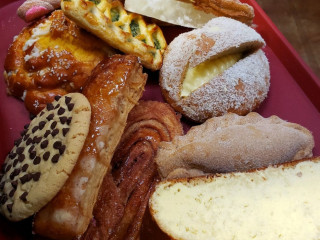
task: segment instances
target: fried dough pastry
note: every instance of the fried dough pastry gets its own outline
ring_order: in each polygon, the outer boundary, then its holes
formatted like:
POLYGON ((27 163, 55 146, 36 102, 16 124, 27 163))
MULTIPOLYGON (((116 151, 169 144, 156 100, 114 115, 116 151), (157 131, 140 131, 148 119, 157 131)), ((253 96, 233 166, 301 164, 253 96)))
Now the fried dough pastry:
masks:
POLYGON ((152 70, 159 70, 162 64, 163 54, 164 50, 167 46, 166 41, 160 28, 154 24, 147 24, 139 14, 127 13, 120 1, 115 1, 101 0, 97 1, 87 0, 62 0, 61 6, 66 15, 76 22, 80 26, 99 37, 113 47, 127 54, 131 54, 137 56, 141 59, 143 66, 152 70))
POLYGON ((257 113, 252 112, 245 116, 240 116, 230 113, 220 117, 211 118, 201 125, 191 128, 187 134, 181 137, 176 137, 170 144, 166 143, 161 144, 155 160, 158 166, 159 172, 162 178, 171 178, 195 176, 206 174, 242 171, 246 171, 300 159, 308 157, 312 157, 312 150, 314 146, 314 139, 310 131, 298 124, 287 122, 276 116, 265 118, 257 113))
POLYGON ((36 215, 34 221, 34 231, 38 234, 54 239, 71 239, 85 232, 92 217, 92 211, 97 198, 102 181, 109 167, 111 159, 123 133, 129 112, 138 101, 142 94, 147 77, 147 75, 142 73, 142 67, 139 63, 137 57, 128 55, 126 56, 115 55, 110 58, 102 61, 94 70, 83 93, 88 99, 91 105, 92 114, 88 137, 85 142, 79 158, 68 180, 57 196, 36 215))
POLYGON ((112 49, 102 41, 89 33, 81 29, 73 22, 66 17, 60 9, 51 14, 48 18, 41 20, 23 29, 21 33, 15 38, 9 49, 5 60, 4 73, 8 94, 12 95, 25 101, 26 108, 33 114, 40 112, 48 103, 53 101, 55 95, 63 95, 70 92, 77 92, 81 90, 92 70, 102 59, 114 53, 112 49))
POLYGON ((108 172, 104 178, 93 213, 94 217, 86 232, 81 238, 83 240, 88 239, 138 239, 140 232, 142 222, 152 188, 153 184, 158 178, 154 157, 161 141, 170 141, 175 137, 183 134, 182 126, 179 119, 173 110, 168 104, 151 101, 141 101, 129 114, 127 125, 116 152, 111 162, 112 167, 112 171, 108 172))

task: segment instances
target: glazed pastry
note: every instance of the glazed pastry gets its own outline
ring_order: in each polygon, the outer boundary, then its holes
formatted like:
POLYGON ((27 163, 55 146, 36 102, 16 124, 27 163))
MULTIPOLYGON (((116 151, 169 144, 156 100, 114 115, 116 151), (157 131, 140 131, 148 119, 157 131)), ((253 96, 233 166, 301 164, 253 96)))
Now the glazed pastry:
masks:
POLYGON ((115 55, 112 57, 104 60, 94 69, 87 86, 84 88, 83 93, 88 99, 91 105, 92 114, 88 137, 87 137, 77 163, 74 168, 71 175, 61 190, 50 203, 37 213, 34 219, 34 230, 37 234, 48 237, 51 239, 71 239, 84 233, 87 228, 92 217, 92 213, 103 178, 109 168, 110 162, 124 130, 129 112, 138 101, 142 94, 147 77, 142 71, 142 67, 135 56, 125 56, 115 55))
POLYGON ((18 16, 27 22, 30 22, 44 16, 49 13, 60 7, 60 4, 61 0, 27 0, 18 8, 17 12, 18 16))
POLYGON ((63 95, 72 92, 78 92, 83 88, 89 75, 94 67, 103 59, 108 56, 112 55, 115 51, 103 42, 92 35, 82 30, 65 16, 60 9, 52 13, 50 17, 41 20, 23 29, 22 31, 14 40, 8 51, 5 61, 4 68, 5 70, 4 75, 7 86, 7 92, 11 95, 24 100, 27 110, 33 114, 39 113, 48 103, 53 101, 56 95, 63 95))
POLYGON ((162 143, 159 148, 156 158, 159 172, 162 178, 172 178, 202 175, 212 173, 218 173, 242 171, 264 167, 270 165, 283 163, 312 156, 312 150, 314 146, 314 139, 311 133, 305 128, 297 124, 287 122, 276 116, 264 118, 257 113, 250 113, 246 116, 239 116, 231 113, 223 116, 210 119, 203 124, 198 126, 192 127, 188 133, 181 137, 176 137, 170 144, 162 143))
POLYGON ((211 117, 223 115, 228 112, 236 113, 240 115, 244 115, 257 108, 266 97, 269 89, 270 79, 269 63, 264 53, 261 49, 265 43, 259 34, 251 28, 235 20, 223 17, 219 17, 212 20, 203 27, 186 33, 181 34, 172 41, 168 47, 165 53, 163 65, 160 71, 160 85, 163 95, 166 100, 174 109, 193 121, 202 122, 211 117))
POLYGON ((141 60, 143 66, 152 70, 159 70, 162 64, 164 49, 168 46, 160 28, 154 24, 147 25, 141 16, 136 14, 127 13, 120 1, 112 1, 102 0, 98 1, 82 0, 62 0, 61 6, 66 15, 76 22, 80 26, 99 37, 111 46, 127 54, 137 55, 141 60))
POLYGON ((175 137, 183 134, 182 126, 179 119, 171 107, 167 104, 159 102, 149 101, 140 101, 138 105, 130 112, 125 130, 119 145, 111 162, 112 169, 104 178, 93 213, 93 219, 86 232, 81 239, 139 239, 140 229, 149 198, 154 182, 159 179, 154 159, 158 146, 161 141, 170 141, 175 137))
POLYGON ((252 7, 237 0, 203 0, 199 1, 189 0, 185 0, 181 1, 177 0, 125 0, 125 8, 129 11, 133 12, 159 20, 165 22, 176 25, 192 28, 200 28, 210 20, 216 17, 224 16, 235 19, 251 26, 254 16, 254 11, 252 7))

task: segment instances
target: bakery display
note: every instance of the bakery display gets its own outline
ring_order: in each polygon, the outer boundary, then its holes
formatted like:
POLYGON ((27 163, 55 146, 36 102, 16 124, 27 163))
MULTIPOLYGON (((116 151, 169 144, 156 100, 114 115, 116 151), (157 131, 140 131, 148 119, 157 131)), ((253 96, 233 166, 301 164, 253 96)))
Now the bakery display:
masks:
POLYGON ((142 72, 142 67, 135 56, 129 56, 115 55, 110 58, 103 60, 94 70, 88 81, 88 85, 84 88, 83 93, 88 99, 90 103, 92 114, 89 132, 78 160, 73 170, 71 175, 60 191, 49 204, 48 204, 37 213, 34 219, 33 226, 35 233, 53 239, 71 239, 85 232, 92 217, 92 213, 103 178, 109 168, 110 162, 116 148, 119 142, 127 121, 128 114, 141 97, 146 81, 147 75, 142 72))
POLYGON ((175 137, 183 134, 182 126, 179 119, 171 107, 167 104, 154 101, 140 101, 129 114, 127 124, 119 144, 111 162, 112 169, 105 175, 93 213, 93 220, 90 224, 87 230, 80 239, 139 239, 141 226, 151 191, 154 184, 159 178, 154 160, 154 157, 157 151, 159 143, 163 141, 169 142, 175 137))
POLYGON ((270 73, 268 61, 264 53, 261 49, 265 43, 259 34, 251 28, 237 21, 228 18, 221 17, 211 20, 204 27, 181 34, 170 43, 165 53, 163 65, 160 71, 160 85, 163 95, 166 100, 174 109, 193 121, 202 122, 211 117, 218 116, 231 112, 244 115, 257 108, 266 97, 269 90, 270 80, 270 73))
POLYGON ((173 24, 191 28, 200 28, 213 18, 222 16, 232 18, 242 22, 251 26, 254 16, 254 9, 249 5, 236 0, 183 0, 185 1, 173 0, 125 0, 125 8, 129 11, 133 12, 173 24))
POLYGON ((312 151, 314 147, 314 139, 310 131, 298 124, 287 122, 276 116, 272 116, 268 118, 264 118, 257 113, 250 113, 245 116, 240 116, 231 113, 220 117, 211 118, 201 125, 192 127, 186 135, 174 138, 171 143, 161 143, 157 155, 155 159, 158 166, 159 173, 162 178, 171 178, 193 176, 215 173, 245 171, 249 170, 287 162, 312 156, 312 151))
POLYGON ((89 128, 91 113, 91 107, 86 97, 79 93, 70 93, 59 99, 58 96, 53 103, 49 103, 45 109, 25 127, 21 134, 21 138, 15 141, 15 145, 8 155, 2 166, 0 184, 0 212, 12 221, 19 221, 31 216, 38 211, 52 199, 60 190, 70 175, 77 161, 80 152, 84 144, 89 128))
POLYGON ((224 240, 235 239, 257 239, 261 240, 278 239, 317 239, 319 235, 319 208, 320 188, 318 183, 320 179, 320 157, 309 159, 247 172, 232 173, 186 179, 167 180, 158 184, 150 199, 150 210, 153 217, 161 229, 172 239, 220 239, 224 240))
POLYGON ((167 46, 166 41, 160 28, 154 24, 146 24, 146 23, 141 15, 131 13, 127 13, 120 1, 113 1, 101 0, 97 1, 83 0, 62 0, 61 6, 65 14, 86 30, 94 34, 103 40, 111 46, 127 54, 131 54, 139 57, 143 65, 147 68, 154 70, 159 70, 162 64, 164 50, 167 46))
POLYGON ((89 75, 94 67, 104 58, 113 54, 115 51, 103 42, 92 35, 82 30, 73 22, 66 17, 61 10, 57 10, 47 18, 38 21, 23 29, 21 33, 16 37, 8 50, 4 66, 4 75, 7 86, 7 93, 23 100, 28 111, 36 115, 45 107, 47 103, 52 102, 56 95, 64 95, 70 92, 78 92, 83 88, 89 75))

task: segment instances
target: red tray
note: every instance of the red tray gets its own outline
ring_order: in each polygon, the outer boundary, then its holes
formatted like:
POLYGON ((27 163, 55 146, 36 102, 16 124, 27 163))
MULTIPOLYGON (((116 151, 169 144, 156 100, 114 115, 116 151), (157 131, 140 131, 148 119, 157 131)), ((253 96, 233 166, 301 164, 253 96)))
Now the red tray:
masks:
MULTIPOLYGON (((316 145, 313 152, 315 156, 320 156, 320 99, 319 95, 320 91, 320 81, 313 73, 309 67, 305 64, 292 47, 254 0, 243 0, 254 7, 256 16, 254 22, 257 30, 266 41, 267 45, 264 49, 269 60, 271 72, 271 85, 268 97, 263 103, 257 111, 265 117, 276 115, 283 119, 300 124, 312 131, 315 139, 316 145)), ((1 133, 0 142, 0 165, 13 145, 13 141, 19 137, 19 132, 22 131, 24 125, 29 122, 29 116, 22 102, 12 97, 6 96, 6 88, 2 74, 3 70, 4 61, 8 47, 15 35, 17 35, 26 24, 16 16, 16 10, 23 1, 19 1, 1 0, 0 5, 0 71, 0 129, 1 133)), ((0 239, 20 239, 31 238, 31 227, 30 222, 10 223, 0 216, 0 239)), ((153 100, 162 100, 156 78, 148 81, 145 93, 143 98, 153 100)), ((167 38, 168 42, 179 32, 183 31, 183 28, 164 28, 164 32, 167 38)))

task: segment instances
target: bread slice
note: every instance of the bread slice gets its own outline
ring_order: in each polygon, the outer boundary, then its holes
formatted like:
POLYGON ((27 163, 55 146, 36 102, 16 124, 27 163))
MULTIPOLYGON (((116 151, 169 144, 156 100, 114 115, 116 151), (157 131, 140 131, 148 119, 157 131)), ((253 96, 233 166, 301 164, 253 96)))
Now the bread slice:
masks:
POLYGON ((273 166, 263 169, 247 172, 230 173, 212 176, 171 180, 160 182, 151 197, 149 204, 151 213, 160 228, 173 239, 185 240, 190 239, 195 240, 199 239, 240 240, 258 239, 262 240, 279 239, 283 240, 302 239, 319 239, 320 233, 320 157, 312 159, 301 160, 277 166, 273 166))

